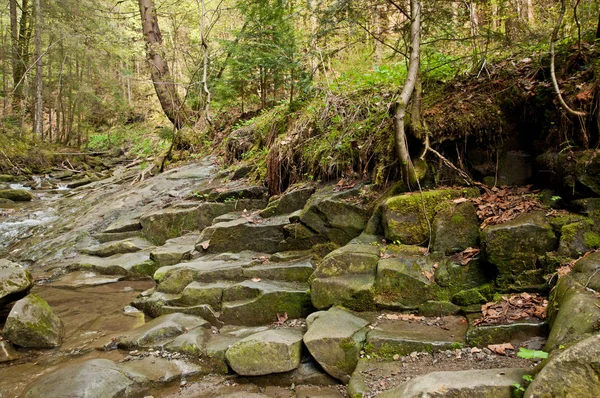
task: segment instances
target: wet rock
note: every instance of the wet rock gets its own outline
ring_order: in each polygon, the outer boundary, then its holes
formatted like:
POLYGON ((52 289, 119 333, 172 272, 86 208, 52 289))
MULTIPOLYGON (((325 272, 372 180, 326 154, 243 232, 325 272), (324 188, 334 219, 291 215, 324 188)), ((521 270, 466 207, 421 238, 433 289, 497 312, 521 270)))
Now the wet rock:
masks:
POLYGON ((474 190, 457 190, 447 189, 445 190, 434 190, 421 193, 406 194, 390 198, 385 201, 382 206, 382 223, 386 239, 408 245, 425 245, 429 239, 429 223, 432 222, 437 210, 438 205, 446 201, 458 198, 464 195, 473 196, 480 194, 474 190), (426 214, 424 214, 423 205, 424 204, 426 214))
POLYGON ((109 242, 96 246, 80 250, 82 253, 100 257, 109 257, 118 254, 133 253, 152 247, 152 244, 144 239, 140 238, 132 238, 126 240, 109 242))
POLYGON ((326 309, 332 306, 339 305, 354 311, 374 311, 376 306, 375 297, 375 276, 366 274, 348 275, 335 277, 323 278, 317 278, 312 281, 311 286, 311 299, 315 308, 320 309, 326 309))
POLYGON ((111 223, 103 232, 106 233, 118 233, 127 232, 138 231, 142 229, 139 219, 139 213, 135 214, 127 213, 111 223))
POLYGON ((0 191, 0 198, 8 199, 15 202, 26 201, 30 201, 33 199, 33 195, 29 191, 21 189, 4 189, 0 191))
POLYGON ((210 332, 204 328, 197 328, 178 336, 164 347, 168 351, 173 351, 188 355, 192 357, 200 357, 205 354, 206 350, 205 346, 208 339, 208 335, 210 332))
POLYGON ((500 287, 504 288, 518 280, 526 271, 535 269, 538 257, 555 249, 557 241, 550 225, 547 221, 543 211, 524 215, 505 223, 486 227, 482 231, 481 237, 485 255, 488 262, 496 266, 499 274, 497 282, 500 287))
POLYGON ((105 359, 95 359, 86 362, 69 365, 58 370, 37 380, 34 385, 25 395, 29 398, 52 398, 75 397, 120 397, 131 396, 136 389, 135 382, 124 374, 122 370, 112 361, 105 359))
POLYGON ((26 297, 16 302, 13 306, 6 320, 2 333, 3 337, 9 340, 14 344, 18 346, 30 348, 54 348, 61 345, 64 334, 64 328, 62 320, 55 314, 47 302, 35 294, 31 294, 26 297))
POLYGON ((228 370, 228 367, 225 356, 228 349, 236 343, 247 336, 268 330, 268 327, 264 326, 258 327, 250 327, 230 325, 224 325, 221 329, 219 334, 211 335, 206 345, 206 354, 217 370, 227 374, 228 370))
POLYGON ((588 333, 597 333, 600 329, 600 299, 592 292, 587 290, 568 275, 561 277, 552 292, 549 299, 548 314, 548 322, 550 325, 550 331, 545 348, 548 352, 560 346, 579 339, 584 335, 588 333))
POLYGON ((308 330, 304 336, 303 340, 311 354, 327 373, 347 384, 357 363, 363 343, 366 337, 366 327, 369 322, 337 307, 333 307, 332 309, 311 314, 307 319, 308 330))
POLYGON ((0 182, 15 182, 19 181, 19 177, 17 176, 10 175, 4 174, 0 174, 0 182))
POLYGON ((366 225, 369 215, 365 206, 361 205, 359 200, 360 188, 355 188, 350 190, 339 192, 335 192, 332 187, 328 187, 317 191, 310 199, 300 214, 300 221, 311 229, 317 232, 328 239, 339 245, 344 245, 362 232, 366 225))
POLYGON ((600 397, 600 381, 598 377, 598 367, 600 363, 600 335, 596 334, 569 347, 563 351, 556 352, 552 354, 545 365, 536 376, 525 392, 524 398, 545 397, 600 397))
MULTIPOLYGON (((309 355, 305 354, 302 358, 298 367, 292 371, 248 378, 253 383, 259 386, 264 387, 272 386, 287 387, 294 385, 298 394, 298 386, 309 385, 316 388, 324 386, 336 386, 340 384, 339 380, 335 379, 323 371, 322 367, 309 355)), ((314 395, 300 395, 305 398, 316 396, 314 395)))
POLYGON ((142 238, 142 230, 137 230, 135 231, 122 232, 108 233, 97 233, 92 235, 94 239, 101 243, 125 240, 135 238, 142 238))
POLYGON ((149 276, 153 275, 157 268, 156 263, 150 259, 149 249, 132 253, 118 254, 104 258, 92 256, 83 256, 77 257, 73 260, 72 264, 67 267, 70 270, 88 270, 107 275, 145 275, 149 276))
POLYGON ((261 217, 266 217, 264 218, 290 213, 302 209, 315 191, 315 187, 305 187, 289 192, 284 193, 280 198, 269 202, 267 207, 259 213, 261 217))
POLYGON ((403 255, 393 258, 381 259, 378 264, 375 286, 377 304, 388 308, 403 309, 410 309, 415 308, 426 301, 435 299, 438 286, 431 280, 426 275, 433 277, 435 271, 434 266, 436 263, 429 258, 421 255, 403 255))
POLYGON ((464 317, 456 316, 447 316, 428 325, 427 323, 411 322, 400 320, 383 322, 368 332, 366 341, 367 353, 376 355, 385 358, 391 358, 395 355, 407 355, 413 352, 432 352, 436 350, 444 350, 462 346, 465 342, 465 335, 467 328, 467 323, 464 317))
POLYGON ((451 205, 441 210, 434 216, 432 224, 432 238, 431 247, 432 251, 442 252, 448 255, 462 251, 470 247, 477 247, 479 244, 479 223, 475 207, 471 202, 465 202, 455 205, 451 205))
POLYGON ((75 289, 85 287, 98 286, 117 282, 123 280, 125 276, 119 276, 113 277, 111 276, 99 275, 93 272, 77 271, 65 274, 57 280, 49 283, 46 285, 53 287, 57 287, 71 289, 75 289))
POLYGON ((142 347, 153 347, 162 346, 171 341, 178 336, 199 327, 206 328, 210 328, 210 324, 205 320, 199 317, 177 313, 164 315, 154 319, 118 338, 118 347, 125 349, 134 349, 142 347))
POLYGON ((22 297, 33 287, 33 279, 29 270, 20 265, 4 259, 0 259, 0 308, 6 304, 22 297))
POLYGON ((262 332, 249 336, 237 342, 226 351, 226 359, 233 370, 237 373, 244 376, 254 376, 285 372, 289 371, 298 367, 300 362, 302 341, 302 334, 301 330, 289 329, 276 329, 262 332))
POLYGON ((477 370, 459 371, 434 372, 416 377, 406 383, 380 394, 380 398, 394 398, 398 397, 409 398, 425 397, 448 398, 466 398, 479 397, 512 398, 513 385, 522 382, 522 376, 527 374, 527 369, 515 369, 506 368, 502 369, 477 370))
POLYGON ((170 360, 156 357, 145 357, 140 360, 130 361, 118 365, 118 367, 125 376, 132 380, 139 386, 147 387, 170 383, 176 380, 182 380, 200 374, 207 374, 207 370, 198 365, 175 359, 170 360))
POLYGON ((520 320, 513 323, 504 325, 495 325, 470 327, 466 336, 466 341, 468 345, 476 347, 485 347, 491 344, 500 344, 509 342, 514 344, 524 342, 534 337, 547 335, 547 326, 545 322, 533 320, 520 320))
POLYGON ((221 316, 222 321, 229 324, 242 325, 256 325, 269 324, 278 320, 277 315, 287 313, 288 319, 302 318, 307 316, 312 310, 308 284, 299 283, 268 281, 244 281, 229 288, 224 292, 221 316))
MULTIPOLYGON (((15 202, 11 200, 4 198, 0 198, 0 208, 7 207, 13 207, 15 204, 15 202)), ((1 186, 0 188, 1 190, 1 186)))
POLYGON ((21 356, 13 347, 8 341, 0 340, 0 363, 10 362, 14 360, 19 359, 21 356))
POLYGON ((89 184, 93 182, 94 181, 90 176, 86 175, 84 176, 79 178, 71 181, 71 182, 67 184, 67 188, 72 189, 78 188, 89 184))
POLYGON ((217 311, 220 311, 222 302, 223 292, 232 285, 232 283, 222 282, 208 283, 192 282, 183 290, 181 298, 177 301, 183 305, 192 305, 207 304, 217 311))

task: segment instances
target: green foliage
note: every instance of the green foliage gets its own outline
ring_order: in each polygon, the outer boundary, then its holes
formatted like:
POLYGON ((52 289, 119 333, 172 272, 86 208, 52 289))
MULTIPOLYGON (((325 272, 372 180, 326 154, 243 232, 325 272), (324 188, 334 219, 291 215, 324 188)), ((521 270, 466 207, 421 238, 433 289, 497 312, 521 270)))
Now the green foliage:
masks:
POLYGON ((537 350, 531 350, 521 347, 518 353, 517 354, 518 357, 528 359, 544 359, 548 358, 548 353, 543 351, 537 350))
POLYGON ((165 151, 170 146, 170 140, 164 138, 166 131, 173 130, 164 127, 154 131, 147 125, 143 123, 141 124, 133 124, 122 126, 116 126, 105 131, 90 134, 88 145, 89 150, 100 151, 109 150, 115 148, 119 148, 129 151, 136 156, 145 157, 165 151))

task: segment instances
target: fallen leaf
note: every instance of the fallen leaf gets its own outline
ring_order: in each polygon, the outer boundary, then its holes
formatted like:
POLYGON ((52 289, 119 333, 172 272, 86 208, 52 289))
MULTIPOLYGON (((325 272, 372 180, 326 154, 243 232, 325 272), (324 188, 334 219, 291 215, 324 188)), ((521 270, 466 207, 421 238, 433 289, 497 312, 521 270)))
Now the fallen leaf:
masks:
POLYGON ((434 277, 434 274, 426 270, 423 271, 423 272, 426 277, 429 281, 432 281, 434 277))
POLYGON ((286 311, 283 315, 277 313, 277 319, 278 319, 277 323, 281 325, 285 323, 288 319, 288 315, 286 311))
POLYGON ((255 277, 257 278, 252 278, 251 281, 254 282, 260 282, 261 280, 261 278, 255 277))
POLYGON ((458 204, 460 204, 468 201, 469 200, 463 197, 459 198, 455 199, 454 198, 453 203, 458 204))
POLYGON ((486 346, 492 351, 500 355, 506 355, 506 350, 514 350, 514 346, 512 344, 508 343, 504 343, 500 344, 494 344, 486 346))

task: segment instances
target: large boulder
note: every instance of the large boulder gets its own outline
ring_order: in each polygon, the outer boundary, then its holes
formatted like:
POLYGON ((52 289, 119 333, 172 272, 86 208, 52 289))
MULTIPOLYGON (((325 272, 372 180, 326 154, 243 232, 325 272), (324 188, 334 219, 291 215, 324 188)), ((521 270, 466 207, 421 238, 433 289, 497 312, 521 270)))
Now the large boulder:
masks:
POLYGON ((569 275, 561 276, 552 292, 549 299, 548 314, 548 321, 551 327, 545 349, 549 351, 560 346, 579 339, 583 336, 590 333, 598 333, 600 330, 600 298, 597 297, 594 292, 588 290, 581 284, 577 282, 569 275))
POLYGON ((106 398, 131 396, 135 389, 135 382, 124 374, 117 364, 107 359, 95 359, 86 362, 69 365, 58 370, 37 380, 34 385, 26 394, 26 398, 52 398, 75 397, 106 397, 106 398))
POLYGON ((154 319, 118 338, 118 346, 125 349, 134 349, 142 347, 158 347, 170 342, 180 335, 192 330, 200 327, 209 328, 210 324, 202 318, 194 316, 177 313, 164 315, 154 319))
POLYGON ((600 397, 600 380, 598 376, 598 370, 600 366, 600 335, 596 334, 569 347, 563 351, 555 352, 549 359, 546 364, 536 376, 525 392, 524 398, 580 397, 600 397))
POLYGON ((429 227, 438 209, 438 205, 446 201, 459 198, 463 196, 474 196, 480 193, 476 190, 467 189, 463 190, 444 189, 422 192, 418 192, 391 197, 382 204, 382 223, 386 239, 408 245, 426 245, 429 239, 429 227))
POLYGON ((562 226, 560 236, 560 240, 558 250, 559 255, 575 258, 579 257, 587 252, 600 248, 600 235, 598 232, 598 228, 592 219, 588 218, 562 226))
POLYGON ((270 217, 294 212, 303 208, 315 191, 315 187, 304 187, 285 193, 280 197, 272 201, 270 201, 267 207, 259 213, 263 217, 270 217))
POLYGON ((9 340, 14 344, 18 346, 30 348, 54 348, 61 345, 64 334, 64 326, 62 321, 53 311, 47 302, 36 294, 31 294, 26 297, 16 302, 13 306, 7 318, 2 333, 3 337, 9 340))
POLYGON ((366 338, 367 326, 369 322, 346 311, 337 307, 334 307, 327 311, 314 312, 307 319, 308 330, 304 336, 304 342, 311 354, 327 373, 345 383, 349 381, 358 361, 363 344, 366 338))
POLYGON ((462 251, 470 247, 477 247, 479 243, 479 223, 475 207, 471 202, 465 202, 455 205, 449 205, 438 212, 433 219, 431 249, 435 252, 442 252, 448 255, 462 251))
POLYGON ((300 221, 311 229, 317 232, 328 239, 339 245, 343 245, 359 235, 365 227, 369 217, 369 213, 366 206, 361 204, 360 196, 360 189, 356 188, 340 192, 336 192, 331 186, 317 191, 310 199, 300 214, 300 221))
POLYGON ((375 276, 367 274, 349 274, 336 277, 318 278, 314 279, 311 284, 311 300, 315 308, 322 310, 334 306, 342 306, 351 310, 358 311, 372 311, 376 309, 375 292, 375 276))
POLYGON ((7 303, 22 297, 33 287, 33 279, 29 270, 17 264, 4 259, 0 259, 0 307, 4 306, 7 303))
POLYGON ((302 338, 302 331, 293 329, 276 329, 257 333, 247 337, 237 342, 227 350, 226 355, 227 361, 231 367, 237 374, 245 376, 254 376, 285 372, 295 369, 299 366, 301 356, 302 338))
POLYGON ((434 372, 418 376, 399 386, 385 392, 378 396, 382 398, 419 398, 423 397, 438 398, 512 398, 514 385, 522 383, 522 376, 527 375, 527 369, 514 369, 506 368, 504 369, 474 370, 458 371, 434 372))
POLYGON ((505 223, 486 227, 482 231, 481 237, 486 259, 497 268, 498 274, 497 284, 502 288, 506 288, 513 284, 518 284, 527 272, 536 269, 538 257, 546 253, 555 250, 557 243, 554 233, 543 212, 535 212, 524 215, 505 223))
POLYGON ((15 202, 24 201, 30 201, 33 199, 33 195, 29 191, 21 189, 4 189, 0 191, 0 198, 8 199, 15 202))
POLYGON ((312 278, 319 278, 337 276, 352 274, 375 274, 380 253, 380 247, 376 245, 355 243, 350 243, 337 249, 325 256, 316 269, 312 278))

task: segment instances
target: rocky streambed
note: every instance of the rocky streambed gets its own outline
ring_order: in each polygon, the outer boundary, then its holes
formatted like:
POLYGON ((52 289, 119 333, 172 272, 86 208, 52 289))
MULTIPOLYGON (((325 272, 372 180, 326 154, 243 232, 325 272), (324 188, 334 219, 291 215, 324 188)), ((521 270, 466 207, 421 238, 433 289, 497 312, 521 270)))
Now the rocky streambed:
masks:
POLYGON ((599 227, 596 198, 581 200, 578 212, 554 211, 537 205, 481 230, 482 193, 477 189, 451 188, 408 194, 381 194, 366 186, 308 185, 291 189, 279 197, 268 198, 264 188, 247 184, 236 172, 220 172, 211 158, 143 180, 136 171, 118 168, 108 177, 55 195, 51 201, 33 192, 33 202, 3 215, 0 226, 6 249, 0 264, 0 292, 2 339, 0 343, 0 397, 128 396, 203 397, 392 397, 555 396, 592 397, 600 395, 600 383, 594 370, 600 362, 600 254, 593 252, 599 227), (53 218, 10 234, 1 225, 29 220, 38 211, 53 218), (529 349, 528 358, 516 356, 521 348, 529 349), (542 361, 542 349, 551 356, 542 361), (561 268, 584 253, 588 255, 561 268))

